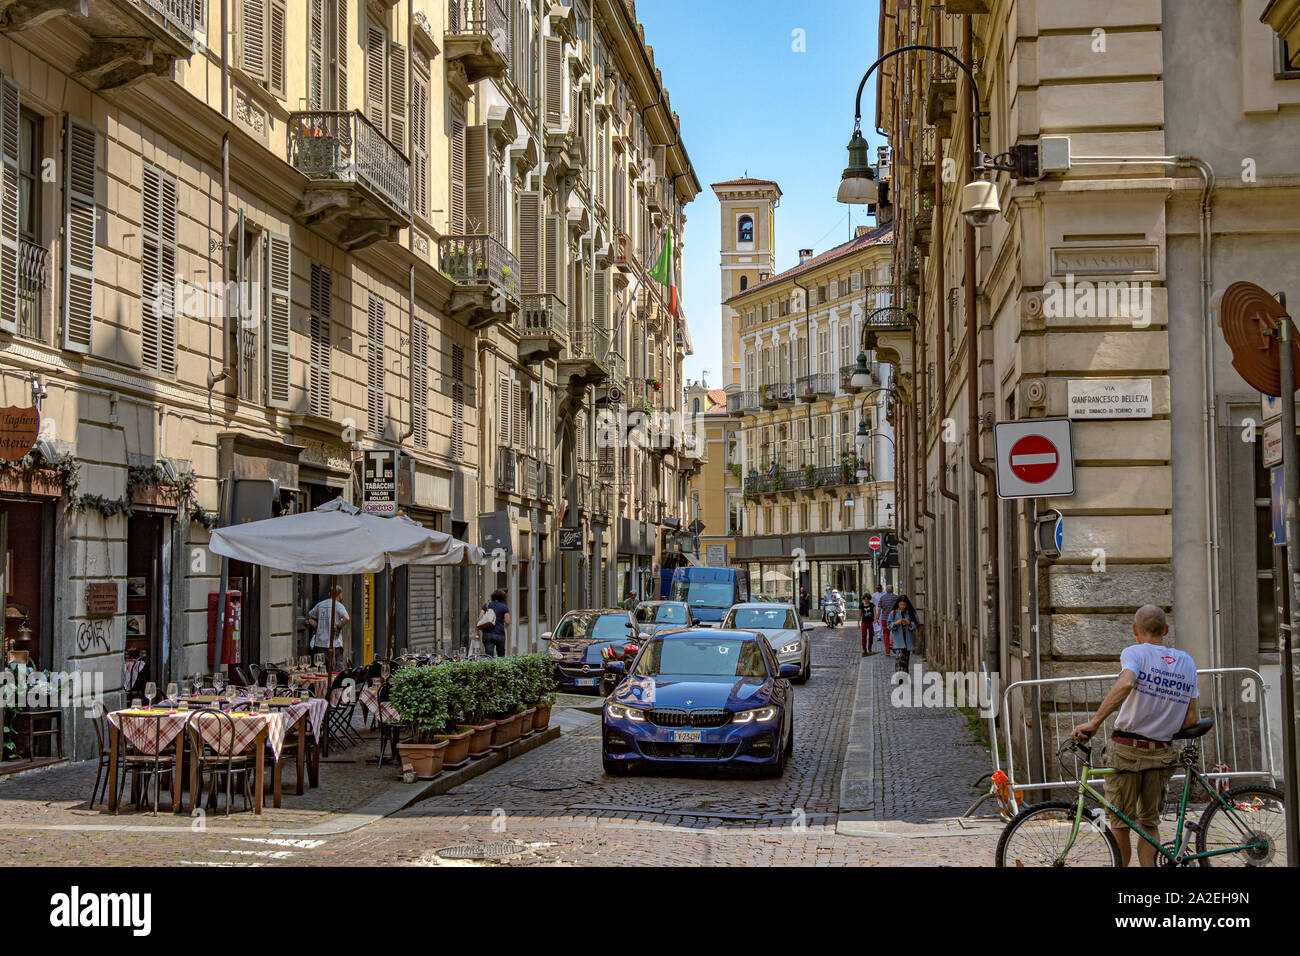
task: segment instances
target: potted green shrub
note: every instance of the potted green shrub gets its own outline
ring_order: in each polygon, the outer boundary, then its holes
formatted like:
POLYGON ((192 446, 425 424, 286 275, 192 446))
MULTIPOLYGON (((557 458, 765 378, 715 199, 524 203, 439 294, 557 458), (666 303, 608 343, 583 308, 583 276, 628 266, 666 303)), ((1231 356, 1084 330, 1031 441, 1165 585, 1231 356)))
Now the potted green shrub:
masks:
POLYGON ((436 735, 437 740, 446 740, 448 745, 443 755, 443 768, 454 768, 469 763, 471 742, 474 732, 473 728, 463 724, 473 704, 473 689, 468 683, 458 678, 451 664, 434 665, 444 695, 448 717, 443 733, 436 735))
POLYGON ((487 661, 465 660, 442 665, 448 670, 449 680, 465 688, 465 711, 462 718, 464 722, 457 727, 458 732, 470 732, 470 741, 468 751, 470 757, 481 757, 491 752, 491 743, 496 724, 488 715, 490 700, 489 694, 487 661))
POLYGON ((504 666, 510 682, 515 702, 514 709, 519 718, 517 738, 529 736, 533 733, 533 721, 535 713, 535 700, 532 694, 532 677, 528 660, 531 655, 519 655, 504 659, 504 666))
POLYGON ((404 770, 411 768, 419 779, 430 779, 441 771, 444 751, 448 745, 446 739, 438 740, 436 736, 444 731, 448 722, 444 682, 435 667, 428 665, 399 670, 393 674, 389 700, 402 716, 410 731, 411 741, 399 743, 398 747, 404 770))
POLYGON ((533 689, 536 696, 536 712, 533 725, 535 731, 545 730, 548 726, 556 696, 556 685, 554 680, 552 663, 548 655, 539 654, 532 655, 534 680, 533 689))
POLYGON ((483 662, 485 669, 485 691, 488 696, 487 713, 495 722, 491 745, 495 749, 501 749, 518 738, 520 730, 520 716, 518 690, 513 683, 513 672, 507 665, 507 658, 490 658, 483 662))

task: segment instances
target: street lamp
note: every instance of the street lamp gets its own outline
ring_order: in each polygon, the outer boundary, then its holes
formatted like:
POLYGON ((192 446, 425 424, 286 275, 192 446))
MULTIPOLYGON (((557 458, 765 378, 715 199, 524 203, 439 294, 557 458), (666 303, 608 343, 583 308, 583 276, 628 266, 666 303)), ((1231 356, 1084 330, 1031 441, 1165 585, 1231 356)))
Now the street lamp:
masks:
MULTIPOLYGON (((981 116, 978 86, 970 69, 962 60, 943 48, 925 44, 909 44, 894 49, 878 58, 868 69, 860 81, 855 102, 855 119, 853 133, 848 147, 849 163, 843 172, 837 195, 838 202, 853 204, 875 203, 878 198, 878 190, 872 169, 867 161, 867 143, 861 132, 861 98, 867 80, 880 64, 891 57, 909 51, 927 51, 951 60, 969 79, 973 102, 973 119, 981 116)), ((972 168, 975 178, 963 187, 961 197, 961 212, 975 229, 988 225, 1000 211, 1000 202, 995 184, 988 180, 988 171, 992 169, 1008 171, 1018 175, 1025 174, 1025 160, 1020 153, 1010 153, 993 158, 984 153, 978 141, 978 125, 973 123, 973 145, 972 168), (1005 156, 1009 161, 999 163, 1005 156)))
POLYGON ((862 350, 859 354, 850 379, 850 387, 855 390, 860 390, 869 387, 872 383, 866 352, 862 350))

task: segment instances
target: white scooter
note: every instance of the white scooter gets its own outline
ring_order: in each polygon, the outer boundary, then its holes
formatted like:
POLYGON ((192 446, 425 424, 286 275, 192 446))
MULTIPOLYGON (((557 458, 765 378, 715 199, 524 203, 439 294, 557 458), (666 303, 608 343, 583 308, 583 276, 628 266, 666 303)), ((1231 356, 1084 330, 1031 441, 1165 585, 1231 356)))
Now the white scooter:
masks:
POLYGON ((823 602, 822 609, 822 619, 825 626, 832 628, 842 627, 846 619, 846 606, 843 598, 837 594, 830 599, 823 602))

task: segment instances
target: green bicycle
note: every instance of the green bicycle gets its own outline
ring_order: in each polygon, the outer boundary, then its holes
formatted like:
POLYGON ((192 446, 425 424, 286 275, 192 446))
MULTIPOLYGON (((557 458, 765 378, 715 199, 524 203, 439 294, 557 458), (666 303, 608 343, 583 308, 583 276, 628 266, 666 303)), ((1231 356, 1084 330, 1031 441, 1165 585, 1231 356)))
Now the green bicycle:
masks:
POLYGON ((1221 794, 1197 769, 1200 753, 1199 739, 1214 726, 1213 718, 1205 718, 1174 735, 1187 741, 1179 756, 1185 775, 1173 841, 1161 845, 1115 807, 1089 781, 1114 772, 1111 768, 1092 768, 1092 747, 1071 740, 1058 751, 1058 758, 1068 750, 1083 753, 1084 760, 1076 802, 1054 801, 1027 806, 1005 827, 996 850, 997 867, 1081 866, 1121 866, 1120 848, 1108 825, 1107 810, 1117 815, 1130 829, 1158 851, 1157 864, 1168 866, 1286 866, 1284 797, 1277 788, 1255 785, 1238 787, 1221 794), (1187 819, 1188 801, 1195 780, 1211 798, 1197 823, 1187 819), (1100 806, 1085 806, 1089 796, 1100 806), (1191 835, 1195 833, 1195 852, 1191 848, 1191 835))

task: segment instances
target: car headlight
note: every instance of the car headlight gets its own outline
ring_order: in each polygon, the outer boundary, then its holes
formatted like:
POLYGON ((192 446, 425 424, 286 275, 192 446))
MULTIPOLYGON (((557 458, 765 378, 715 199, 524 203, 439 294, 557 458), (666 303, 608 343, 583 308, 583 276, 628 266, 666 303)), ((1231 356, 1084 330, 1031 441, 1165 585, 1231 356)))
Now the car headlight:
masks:
POLYGON ((639 722, 645 720, 645 715, 643 710, 613 703, 606 704, 606 711, 609 717, 616 719, 626 719, 639 722))
POLYGON ((797 641, 793 641, 781 647, 779 653, 783 654, 796 652, 800 650, 801 644, 797 641))
POLYGON ((553 660, 558 660, 562 659, 562 654, 559 649, 552 645, 549 648, 550 655, 553 660))
POLYGON ((733 715, 732 722, 737 723, 764 722, 770 721, 776 718, 778 710, 774 705, 766 707, 738 712, 733 715))

